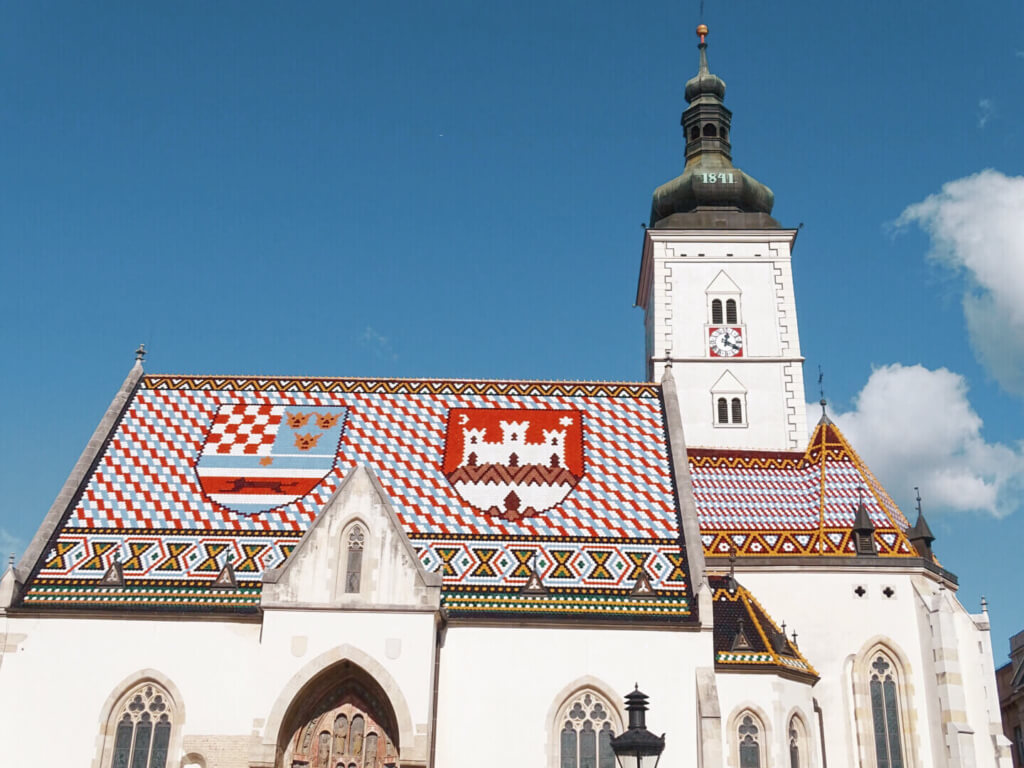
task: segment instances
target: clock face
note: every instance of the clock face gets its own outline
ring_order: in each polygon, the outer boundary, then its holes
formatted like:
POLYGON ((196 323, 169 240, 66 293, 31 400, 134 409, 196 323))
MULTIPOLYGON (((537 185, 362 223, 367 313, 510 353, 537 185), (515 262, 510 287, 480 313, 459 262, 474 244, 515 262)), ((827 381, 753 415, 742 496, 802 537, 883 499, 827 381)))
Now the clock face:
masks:
POLYGON ((742 355, 743 341, 741 330, 735 327, 719 327, 710 329, 709 346, 712 356, 721 357, 734 357, 742 355))

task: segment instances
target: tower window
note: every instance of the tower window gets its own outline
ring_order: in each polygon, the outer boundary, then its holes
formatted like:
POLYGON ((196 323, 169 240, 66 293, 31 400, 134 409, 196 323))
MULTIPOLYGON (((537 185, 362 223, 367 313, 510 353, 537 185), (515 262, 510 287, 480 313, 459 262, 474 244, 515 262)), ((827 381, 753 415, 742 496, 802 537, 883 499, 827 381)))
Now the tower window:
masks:
POLYGON ((732 424, 743 424, 742 411, 742 403, 740 398, 734 397, 731 401, 731 406, 732 424))
POLYGON ((735 299, 728 299, 726 302, 726 322, 729 324, 737 324, 738 320, 737 303, 735 299))
POLYGON ((690 135, 690 140, 694 140, 700 137, 700 131, 699 126, 695 125, 691 128, 690 135))
POLYGON ((727 398, 721 397, 717 401, 717 419, 719 424, 725 424, 729 423, 729 414, 727 398))
POLYGON ((708 123, 703 126, 703 135, 706 137, 717 137, 717 130, 714 124, 708 123))
POLYGON ((714 299, 711 304, 712 312, 712 324, 721 324, 723 321, 723 310, 722 301, 719 299, 714 299))

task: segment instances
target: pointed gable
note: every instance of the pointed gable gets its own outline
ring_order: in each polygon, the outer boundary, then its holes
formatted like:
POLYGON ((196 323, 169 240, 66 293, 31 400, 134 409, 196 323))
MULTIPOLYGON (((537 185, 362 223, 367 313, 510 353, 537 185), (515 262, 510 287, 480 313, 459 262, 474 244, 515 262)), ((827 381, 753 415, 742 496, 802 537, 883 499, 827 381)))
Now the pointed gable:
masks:
POLYGON ((728 276, 724 270, 720 270, 716 276, 708 286, 705 291, 707 293, 737 294, 741 293, 740 289, 732 279, 728 276))

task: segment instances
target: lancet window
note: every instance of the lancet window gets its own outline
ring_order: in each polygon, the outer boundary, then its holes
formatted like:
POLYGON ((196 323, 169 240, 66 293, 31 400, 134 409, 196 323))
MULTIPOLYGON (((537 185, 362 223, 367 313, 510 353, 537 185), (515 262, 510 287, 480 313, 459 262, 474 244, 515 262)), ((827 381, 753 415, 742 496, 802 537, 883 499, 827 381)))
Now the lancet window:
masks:
POLYGON ((117 710, 113 752, 109 768, 166 768, 172 727, 175 711, 171 698, 163 688, 152 682, 145 682, 131 690, 117 710))
POLYGON ((738 721, 736 736, 737 742, 740 768, 762 768, 762 743, 764 735, 763 727, 759 719, 750 712, 743 714, 738 721))
POLYGON ((365 540, 365 535, 362 527, 357 524, 352 527, 348 534, 346 565, 345 593, 359 593, 361 588, 362 557, 365 540))
POLYGON ((878 768, 904 768, 904 763, 900 723, 900 704, 896 673, 892 661, 879 652, 872 656, 870 664, 870 679, 869 686, 875 751, 878 768))

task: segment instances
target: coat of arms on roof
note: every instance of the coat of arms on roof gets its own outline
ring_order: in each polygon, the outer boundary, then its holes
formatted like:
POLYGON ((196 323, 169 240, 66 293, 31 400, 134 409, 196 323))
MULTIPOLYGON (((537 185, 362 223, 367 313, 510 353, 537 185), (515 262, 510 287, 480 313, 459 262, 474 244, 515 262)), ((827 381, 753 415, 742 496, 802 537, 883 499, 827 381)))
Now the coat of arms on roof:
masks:
POLYGON ((454 408, 449 412, 444 461, 444 474, 460 496, 477 510, 513 521, 536 515, 557 505, 565 499, 583 476, 583 419, 580 410, 454 408))
POLYGON ((247 516, 254 515, 289 504, 313 491, 334 468, 348 408, 335 406, 297 407, 278 405, 231 404, 221 406, 217 411, 206 434, 205 442, 195 467, 200 486, 209 499, 226 508, 247 516))

